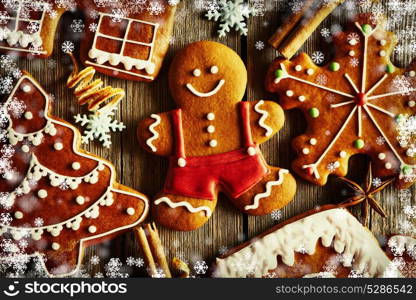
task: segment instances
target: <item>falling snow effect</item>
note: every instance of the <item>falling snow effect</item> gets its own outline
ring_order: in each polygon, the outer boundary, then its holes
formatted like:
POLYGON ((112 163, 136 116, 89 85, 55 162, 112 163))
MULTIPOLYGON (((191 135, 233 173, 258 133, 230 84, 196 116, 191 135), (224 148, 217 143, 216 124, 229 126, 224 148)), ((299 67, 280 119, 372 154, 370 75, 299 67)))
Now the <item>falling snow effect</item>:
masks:
POLYGON ((281 211, 279 210, 275 210, 271 212, 271 216, 272 220, 277 221, 279 221, 281 219, 282 215, 281 211))
POLYGON ((320 51, 316 51, 312 53, 311 57, 312 61, 316 64, 322 64, 324 60, 324 54, 320 51))
POLYGON ((74 33, 80 33, 84 30, 85 26, 82 20, 80 19, 74 19, 70 25, 71 28, 74 33))
POLYGON ((204 261, 196 261, 194 265, 193 266, 195 272, 200 275, 205 274, 208 269, 208 266, 206 262, 204 261))
POLYGON ((72 53, 74 51, 75 47, 73 42, 71 41, 64 41, 62 44, 61 48, 64 53, 72 53))
POLYGON ((255 44, 255 48, 260 51, 264 49, 265 47, 265 45, 263 41, 257 41, 255 44))

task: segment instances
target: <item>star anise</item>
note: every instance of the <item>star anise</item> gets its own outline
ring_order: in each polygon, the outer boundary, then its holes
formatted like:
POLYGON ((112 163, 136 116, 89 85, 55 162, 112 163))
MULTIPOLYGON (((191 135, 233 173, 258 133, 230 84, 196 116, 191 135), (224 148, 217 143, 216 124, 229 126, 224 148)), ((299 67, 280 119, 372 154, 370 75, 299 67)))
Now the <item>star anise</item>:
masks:
POLYGON ((364 226, 368 226, 369 209, 370 207, 383 217, 386 217, 386 213, 378 202, 374 195, 382 190, 394 181, 394 178, 389 179, 382 182, 376 186, 373 186, 373 179, 371 163, 370 162, 365 182, 363 187, 355 182, 344 177, 340 177, 339 179, 345 182, 349 188, 351 188, 354 193, 354 195, 345 201, 341 203, 342 206, 347 207, 353 206, 361 204, 362 212, 362 222, 364 226))

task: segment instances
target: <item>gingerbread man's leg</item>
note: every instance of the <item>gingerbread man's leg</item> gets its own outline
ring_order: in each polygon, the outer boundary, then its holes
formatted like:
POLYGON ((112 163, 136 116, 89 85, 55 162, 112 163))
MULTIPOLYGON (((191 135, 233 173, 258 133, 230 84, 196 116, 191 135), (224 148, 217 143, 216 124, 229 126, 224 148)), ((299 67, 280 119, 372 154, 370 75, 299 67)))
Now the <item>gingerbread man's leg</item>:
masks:
POLYGON ((159 194, 157 198, 154 201, 152 207, 152 216, 161 225, 171 229, 183 231, 188 231, 196 229, 200 227, 208 221, 214 211, 217 201, 217 197, 213 200, 206 200, 168 194, 159 194))
POLYGON ((251 215, 262 215, 270 213, 283 207, 289 203, 293 199, 296 189, 296 183, 294 178, 287 170, 275 167, 269 166, 268 167, 270 171, 259 183, 236 199, 232 199, 232 203, 239 209, 244 212, 251 215))

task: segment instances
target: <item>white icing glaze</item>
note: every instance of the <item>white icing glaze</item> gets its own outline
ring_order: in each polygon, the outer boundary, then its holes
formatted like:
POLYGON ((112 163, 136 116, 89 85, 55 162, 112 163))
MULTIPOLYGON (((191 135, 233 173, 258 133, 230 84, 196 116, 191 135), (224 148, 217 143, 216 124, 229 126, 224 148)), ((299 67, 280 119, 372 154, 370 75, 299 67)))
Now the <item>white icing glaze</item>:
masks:
POLYGON ((214 89, 210 91, 205 93, 197 91, 192 85, 193 84, 187 83, 186 85, 187 89, 193 94, 198 97, 210 97, 214 95, 219 92, 219 91, 222 87, 224 85, 225 81, 224 79, 221 79, 218 83, 216 87, 214 89))
POLYGON ((212 134, 213 133, 215 132, 215 126, 211 125, 209 125, 206 129, 208 133, 212 134))
POLYGON ((333 247, 336 252, 343 255, 343 265, 359 271, 365 271, 371 276, 382 276, 391 263, 386 255, 379 246, 377 241, 369 230, 363 226, 345 209, 337 208, 316 213, 286 225, 260 238, 256 239, 246 247, 222 259, 216 258, 215 277, 227 277, 236 278, 245 277, 250 274, 259 277, 267 275, 268 271, 276 268, 278 264, 277 259, 279 255, 286 266, 295 266, 295 253, 305 249, 309 255, 313 255, 319 239, 324 247, 333 247))
POLYGON ((216 147, 218 144, 217 140, 214 139, 209 141, 209 146, 212 147, 216 147))
POLYGON ((300 71, 302 70, 302 66, 300 65, 296 65, 295 68, 295 70, 299 72, 300 71))
POLYGON ((189 203, 184 201, 180 202, 172 202, 169 198, 165 197, 162 197, 154 201, 155 205, 158 205, 162 203, 168 204, 167 205, 172 208, 185 207, 189 212, 193 213, 197 213, 201 211, 205 211, 205 216, 210 217, 212 213, 212 210, 207 206, 200 206, 195 208, 189 203))
POLYGON ((287 90, 286 92, 286 96, 291 97, 295 94, 294 93, 292 90, 287 90))
POLYGON ((308 71, 306 71, 308 75, 313 75, 314 74, 314 70, 310 68, 308 69, 306 70, 308 71))
POLYGON ((31 90, 31 89, 30 85, 23 85, 22 89, 25 93, 29 93, 31 90))
POLYGON ((56 251, 60 249, 60 244, 55 242, 54 241, 51 245, 51 248, 56 251))
POLYGON ((211 67, 210 71, 212 74, 216 74, 220 71, 219 70, 218 66, 215 66, 215 65, 211 67))
POLYGON ((127 207, 126 213, 131 216, 133 216, 135 212, 135 209, 133 207, 129 207, 128 209, 127 207))
POLYGON ((153 145, 153 141, 157 140, 159 138, 159 134, 155 129, 161 122, 161 118, 160 116, 156 114, 152 114, 151 116, 155 121, 149 126, 149 130, 153 135, 149 138, 146 141, 147 146, 149 146, 153 152, 157 152, 157 148, 153 145))
POLYGON ((254 156, 257 152, 255 147, 248 147, 247 152, 250 156, 254 156))
POLYGON ((97 231, 97 227, 93 225, 89 226, 88 229, 89 233, 95 233, 97 231))
POLYGON ((382 49, 379 53, 379 54, 381 57, 385 57, 386 56, 386 52, 383 50, 382 49))
POLYGON ((244 209, 247 210, 256 209, 259 207, 259 203, 261 199, 269 197, 271 195, 271 191, 273 186, 277 186, 282 184, 284 180, 284 175, 289 173, 288 170, 284 169, 280 169, 278 173, 278 180, 276 181, 268 181, 266 184, 266 191, 262 193, 255 195, 254 199, 253 204, 249 205, 246 205, 244 209))
POLYGON ((348 52, 349 56, 354 56, 355 55, 355 51, 353 50, 351 50, 348 52))
POLYGON ((387 169, 391 169, 392 168, 392 164, 388 162, 385 164, 385 168, 387 169))
POLYGON ((347 154, 345 151, 341 151, 340 150, 339 157, 344 158, 348 155, 347 154))
POLYGON ((379 152, 378 157, 380 160, 384 160, 386 157, 385 153, 380 153, 379 152))
POLYGON ((215 114, 212 112, 208 113, 206 116, 207 120, 212 121, 215 119, 215 114))
POLYGON ((413 108, 414 106, 415 108, 416 102, 413 100, 409 100, 411 101, 407 101, 409 102, 407 103, 409 107, 413 108))
POLYGON ((194 69, 193 72, 193 76, 198 77, 201 75, 201 70, 199 69, 194 69))
POLYGON ((63 144, 59 142, 58 142, 54 144, 54 149, 58 151, 62 150, 63 148, 63 144))
POLYGON ((329 272, 320 272, 318 273, 313 273, 304 275, 303 278, 336 278, 333 273, 329 272))
POLYGON ((254 110, 258 113, 262 115, 261 116, 258 122, 259 126, 266 130, 265 136, 271 136, 273 132, 273 129, 269 126, 265 124, 265 121, 268 117, 269 113, 265 110, 260 109, 260 105, 261 106, 265 103, 263 102, 265 101, 261 100, 254 106, 254 110))
POLYGON ((24 118, 28 120, 30 120, 34 117, 33 116, 32 112, 28 111, 24 113, 24 118))
POLYGON ((23 217, 23 213, 20 211, 16 211, 14 215, 15 218, 18 219, 22 219, 23 217))
POLYGON ((306 155, 310 153, 310 152, 309 148, 303 148, 302 151, 302 153, 306 155))
POLYGON ((416 75, 416 71, 412 70, 410 71, 409 72, 409 76, 411 77, 415 77, 416 75))
POLYGON ((6 40, 8 45, 12 47, 15 46, 19 46, 23 48, 27 48, 31 45, 36 48, 37 48, 41 47, 43 43, 42 38, 41 38, 39 33, 35 33, 31 34, 25 33, 22 31, 12 31, 6 27, 2 27, 4 28, 0 28, 1 32, 0 37, 0 41, 6 40))
POLYGON ((179 158, 178 161, 179 162, 177 162, 179 167, 185 167, 186 165, 186 160, 183 158, 179 158))
POLYGON ((75 200, 77 204, 82 205, 85 203, 85 198, 82 196, 77 196, 75 200))
POLYGON ((22 145, 22 148, 21 148, 23 152, 27 153, 28 152, 30 151, 30 147, 27 145, 22 145))
POLYGON ((316 145, 317 143, 317 139, 315 138, 311 138, 309 141, 310 144, 312 145, 316 145))
POLYGON ((390 237, 387 243, 388 246, 394 250, 394 253, 400 256, 404 254, 406 250, 407 251, 415 251, 416 247, 416 239, 412 237, 408 236, 396 235, 391 237, 390 237))
POLYGON ((47 191, 44 189, 42 189, 38 191, 38 197, 44 199, 42 198, 46 198, 48 195, 47 191))
POLYGON ((81 168, 81 164, 78 162, 73 162, 71 165, 72 169, 77 170, 79 170, 81 168))
POLYGON ((382 39, 381 41, 380 39, 380 44, 381 46, 385 46, 387 42, 385 41, 387 40, 382 39))
POLYGON ((304 102, 306 99, 306 97, 302 95, 301 94, 298 98, 298 99, 300 102, 304 102))

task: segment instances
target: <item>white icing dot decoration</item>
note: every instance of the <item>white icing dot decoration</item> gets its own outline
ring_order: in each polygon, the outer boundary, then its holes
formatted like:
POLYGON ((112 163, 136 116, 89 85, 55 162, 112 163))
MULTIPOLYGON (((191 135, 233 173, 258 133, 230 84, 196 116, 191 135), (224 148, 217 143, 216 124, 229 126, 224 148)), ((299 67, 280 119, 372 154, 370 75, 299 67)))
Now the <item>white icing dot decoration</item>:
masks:
POLYGON ((384 160, 386 157, 385 153, 380 153, 379 152, 378 157, 380 160, 384 160))
POLYGON ((97 230, 96 226, 92 225, 88 227, 88 231, 91 233, 95 233, 97 230))
POLYGON ((30 120, 34 117, 33 116, 32 112, 28 111, 24 113, 24 118, 28 120, 30 120))
POLYGON ((391 163, 387 162, 385 165, 386 170, 387 169, 391 169, 392 166, 391 163))
POLYGON ((129 207, 128 209, 127 207, 126 213, 131 216, 134 215, 135 211, 135 209, 131 207, 129 207))
POLYGON ((287 90, 286 93, 286 94, 288 97, 292 97, 294 94, 295 93, 291 90, 287 90))
POLYGON ((210 72, 213 74, 217 74, 219 70, 218 66, 215 66, 215 65, 211 67, 210 72))
POLYGON ((214 133, 215 131, 215 127, 212 125, 211 125, 207 127, 207 132, 210 133, 214 133))
POLYGON ((315 138, 311 138, 309 141, 310 144, 312 145, 316 145, 317 143, 317 139, 315 138))
POLYGON ((409 157, 414 157, 414 150, 412 149, 407 149, 406 151, 406 155, 409 157))
POLYGON ((198 77, 202 74, 201 73, 200 69, 195 69, 193 71, 193 75, 196 77, 198 77))
POLYGON ((247 149, 247 153, 251 156, 254 156, 256 153, 256 149, 254 147, 250 147, 247 149))
POLYGON ((58 151, 62 150, 63 148, 63 144, 58 142, 54 144, 54 149, 58 151))
POLYGON ((299 72, 300 71, 302 70, 302 66, 300 65, 296 65, 295 68, 295 70, 299 72))
POLYGON ((15 218, 18 219, 22 219, 23 217, 23 213, 20 211, 16 211, 14 215, 15 218))
POLYGON ((303 148, 302 151, 302 153, 306 155, 310 153, 310 152, 309 148, 303 148))
POLYGON ((339 155, 341 158, 345 158, 347 155, 348 154, 344 151, 340 151, 339 155))
POLYGON ((314 70, 312 68, 308 68, 310 69, 306 69, 308 70, 306 71, 308 75, 313 75, 314 74, 314 70))
POLYGON ((355 56, 355 51, 354 50, 350 50, 348 54, 348 55, 352 57, 355 56))
POLYGON ((298 97, 298 99, 300 102, 304 102, 306 100, 305 96, 301 95, 298 97))
POLYGON ((215 114, 211 112, 209 113, 208 113, 206 117, 208 120, 213 121, 215 118, 215 114))
POLYGON ((413 70, 409 72, 409 76, 411 77, 415 77, 416 75, 416 71, 413 70))
POLYGON ((48 195, 47 191, 44 189, 40 189, 37 194, 38 194, 38 197, 43 199, 47 197, 48 195))
POLYGON ((77 204, 82 205, 85 203, 85 198, 82 196, 77 196, 75 200, 77 204))
POLYGON ((23 145, 22 147, 22 151, 26 153, 30 151, 30 147, 27 145, 23 145))
POLYGON ((23 85, 22 89, 25 93, 29 93, 31 90, 31 86, 29 85, 23 85))
POLYGON ((60 244, 55 242, 53 242, 51 246, 52 249, 56 251, 60 249, 60 244))
POLYGON ((380 44, 381 46, 385 46, 387 42, 387 41, 383 39, 384 40, 380 40, 380 44))
POLYGON ((185 167, 186 165, 186 160, 183 158, 179 158, 178 161, 179 162, 177 162, 179 167, 185 167))
POLYGON ((379 54, 381 57, 385 57, 386 56, 386 52, 383 50, 382 49, 379 53, 379 54))
POLYGON ((416 103, 414 100, 409 100, 411 101, 407 101, 409 102, 407 103, 409 107, 415 107, 416 103))
POLYGON ((340 165, 339 161, 335 161, 334 164, 334 165, 335 168, 339 168, 340 166, 340 165))
POLYGON ((79 162, 73 162, 71 166, 72 166, 72 169, 77 170, 79 170, 81 166, 79 162))
POLYGON ((209 146, 212 147, 216 147, 218 144, 217 140, 214 139, 209 141, 209 146))

